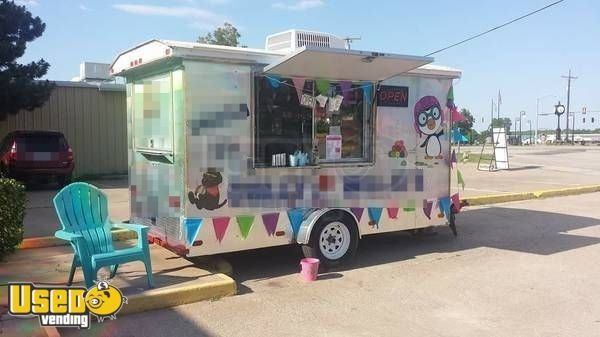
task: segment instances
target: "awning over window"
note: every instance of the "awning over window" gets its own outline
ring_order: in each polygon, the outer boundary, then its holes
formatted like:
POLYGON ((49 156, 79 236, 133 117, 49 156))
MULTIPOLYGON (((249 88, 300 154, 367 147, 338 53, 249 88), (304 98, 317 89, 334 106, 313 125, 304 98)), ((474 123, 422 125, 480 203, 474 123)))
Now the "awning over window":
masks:
POLYGON ((299 77, 319 79, 344 80, 360 80, 377 81, 384 80, 417 68, 423 65, 433 62, 433 58, 353 50, 309 46, 305 46, 292 54, 285 57, 281 60, 268 65, 264 69, 264 73, 280 75, 286 77, 299 77))

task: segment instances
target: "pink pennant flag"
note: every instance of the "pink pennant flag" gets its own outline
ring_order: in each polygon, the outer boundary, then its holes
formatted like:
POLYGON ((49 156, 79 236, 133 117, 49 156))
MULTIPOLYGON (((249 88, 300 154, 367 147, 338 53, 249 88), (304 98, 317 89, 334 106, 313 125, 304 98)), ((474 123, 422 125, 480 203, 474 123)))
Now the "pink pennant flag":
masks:
POLYGON ((464 120, 464 116, 457 110, 459 109, 453 108, 455 109, 451 109, 451 113, 452 117, 451 116, 452 122, 459 122, 463 120, 464 120))
POLYGON ((216 237, 219 242, 222 242, 222 240, 228 227, 230 221, 230 217, 216 217, 218 218, 213 218, 213 225, 215 232, 216 237))
POLYGON ((423 209, 425 216, 429 219, 431 219, 431 214, 433 206, 433 201, 430 201, 426 199, 424 199, 423 202, 423 209))
POLYGON ((304 79, 306 78, 301 78, 294 77, 292 80, 297 93, 299 103, 301 100, 301 99, 303 92, 304 85, 306 80, 304 79))
POLYGON ((460 212, 461 207, 460 202, 460 198, 458 193, 457 193, 451 196, 451 198, 452 204, 456 213, 460 212))
POLYGON ((387 208, 388 215, 390 219, 397 219, 397 215, 399 210, 399 208, 387 208))
POLYGON ((262 217, 263 223, 267 232, 269 236, 273 236, 276 230, 277 225, 279 216, 279 213, 269 213, 267 214, 263 214, 262 217))

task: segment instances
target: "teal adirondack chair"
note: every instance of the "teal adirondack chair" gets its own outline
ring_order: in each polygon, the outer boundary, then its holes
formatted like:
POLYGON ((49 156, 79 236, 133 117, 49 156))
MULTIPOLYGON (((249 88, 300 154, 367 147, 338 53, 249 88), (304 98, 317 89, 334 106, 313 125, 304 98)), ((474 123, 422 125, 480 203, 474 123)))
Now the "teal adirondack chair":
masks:
POLYGON ((135 261, 140 261, 144 263, 149 287, 153 287, 152 270, 147 237, 148 227, 136 224, 111 224, 108 215, 108 204, 106 195, 96 187, 87 183, 77 182, 67 186, 57 193, 53 200, 56 211, 63 229, 56 231, 55 236, 59 238, 70 242, 74 250, 74 256, 67 285, 72 284, 76 267, 82 267, 85 281, 87 288, 93 286, 96 279, 98 270, 103 267, 110 267, 111 279, 116 274, 119 264, 135 261), (111 229, 114 227, 137 231, 137 246, 118 250, 113 248, 111 229))

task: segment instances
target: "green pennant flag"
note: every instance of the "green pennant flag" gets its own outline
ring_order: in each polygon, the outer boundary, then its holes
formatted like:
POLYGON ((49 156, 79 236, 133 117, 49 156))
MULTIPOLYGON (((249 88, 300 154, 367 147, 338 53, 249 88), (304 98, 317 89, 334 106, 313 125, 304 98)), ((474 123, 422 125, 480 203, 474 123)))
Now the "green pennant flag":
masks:
POLYGON ((318 93, 324 95, 325 97, 328 93, 330 82, 329 80, 319 79, 321 80, 316 80, 316 85, 317 91, 318 93))
POLYGON ((460 171, 460 170, 457 169, 457 179, 458 185, 462 185, 462 189, 464 190, 465 184, 462 174, 460 171))
POLYGON ((454 86, 451 86, 448 91, 447 98, 447 100, 452 100, 452 101, 454 100, 453 87, 454 86))
POLYGON ((416 210, 416 202, 414 199, 411 199, 407 200, 403 208, 404 212, 412 212, 416 210))
POLYGON ((246 239, 249 233, 249 232, 253 225, 254 221, 254 216, 247 215, 243 215, 241 216, 237 216, 236 219, 243 239, 246 239))

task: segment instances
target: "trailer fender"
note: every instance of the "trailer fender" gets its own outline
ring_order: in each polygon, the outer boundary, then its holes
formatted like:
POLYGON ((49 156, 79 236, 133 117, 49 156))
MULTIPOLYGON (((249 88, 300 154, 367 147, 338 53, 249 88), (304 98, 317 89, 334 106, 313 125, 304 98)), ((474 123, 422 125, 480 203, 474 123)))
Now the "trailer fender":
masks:
MULTIPOLYGON (((354 219, 356 224, 358 224, 358 221, 354 214, 347 208, 321 208, 323 209, 318 209, 309 214, 303 221, 296 237, 297 244, 308 244, 311 234, 312 229, 318 220, 323 216, 329 212, 334 211, 342 211, 350 215, 354 219)), ((360 229, 359 231, 359 239, 361 236, 360 229)))

